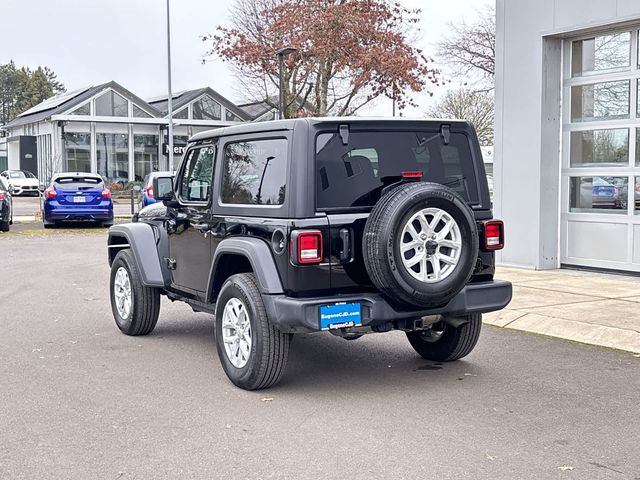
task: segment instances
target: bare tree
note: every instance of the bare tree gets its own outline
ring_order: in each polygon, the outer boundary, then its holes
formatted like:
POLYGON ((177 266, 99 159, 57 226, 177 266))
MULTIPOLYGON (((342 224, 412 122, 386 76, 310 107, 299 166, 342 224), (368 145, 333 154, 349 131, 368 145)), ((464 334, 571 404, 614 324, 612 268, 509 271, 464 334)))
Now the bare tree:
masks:
POLYGON ((382 96, 393 98, 400 110, 408 105, 414 105, 411 92, 420 92, 438 84, 438 71, 431 66, 432 61, 413 45, 412 37, 419 19, 419 9, 407 9, 395 0, 237 0, 232 5, 231 26, 218 26, 213 34, 203 35, 202 40, 210 44, 211 48, 205 57, 219 58, 233 65, 245 97, 265 102, 275 108, 279 89, 279 67, 275 51, 288 45, 298 50, 284 59, 283 80, 284 117, 315 115, 351 115, 376 98, 382 96))
POLYGON ((438 55, 443 62, 452 68, 453 72, 458 76, 466 79, 476 77, 493 85, 495 74, 495 8, 492 4, 477 12, 479 16, 475 22, 471 23, 450 24, 452 33, 438 44, 438 55))
POLYGON ((451 118, 468 120, 473 124, 476 130, 480 144, 484 146, 493 144, 494 103, 492 92, 480 92, 467 89, 449 90, 443 98, 426 112, 430 117, 441 118, 451 118))

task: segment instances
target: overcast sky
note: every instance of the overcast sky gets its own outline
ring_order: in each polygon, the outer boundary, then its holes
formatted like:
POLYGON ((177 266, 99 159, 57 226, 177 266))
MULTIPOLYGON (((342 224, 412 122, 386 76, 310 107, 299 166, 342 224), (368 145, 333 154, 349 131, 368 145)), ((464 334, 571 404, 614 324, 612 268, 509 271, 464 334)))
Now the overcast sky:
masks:
MULTIPOLYGON (((166 0, 1 0, 2 20, 0 24, 0 64, 13 60, 19 66, 31 66, 46 65, 53 69, 69 90, 114 80, 143 98, 160 95, 166 92, 167 85, 166 64, 166 0)), ((228 9, 234 0, 171 0, 173 90, 177 91, 208 86, 237 103, 244 99, 242 93, 235 89, 233 74, 221 60, 211 60, 203 65, 201 61, 208 46, 199 39, 200 34, 213 31, 217 25, 228 23, 228 9)), ((442 35, 446 35, 449 22, 470 21, 476 17, 476 10, 494 0, 401 0, 408 8, 422 7, 419 44, 428 55, 434 53, 434 45, 442 35)), ((391 115, 391 106, 389 101, 378 101, 362 114, 391 115)), ((411 115, 421 115, 432 100, 426 94, 416 97, 420 108, 406 112, 411 115)))

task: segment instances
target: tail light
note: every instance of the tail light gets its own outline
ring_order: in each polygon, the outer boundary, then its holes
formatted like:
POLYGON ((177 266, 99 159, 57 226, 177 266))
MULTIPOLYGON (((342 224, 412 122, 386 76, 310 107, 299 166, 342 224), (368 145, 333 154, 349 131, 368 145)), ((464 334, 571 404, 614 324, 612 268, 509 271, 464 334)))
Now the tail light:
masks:
POLYGON ((3 192, 2 194, 0 191, 0 201, 1 201, 5 200, 5 196, 3 192))
POLYGON ((151 198, 154 198, 153 185, 149 185, 151 186, 147 187, 145 191, 147 196, 151 198))
POLYGON ((500 250, 504 248, 504 223, 500 220, 492 220, 484 223, 484 250, 491 251, 500 250))
POLYGON ((57 196, 57 192, 55 188, 53 186, 49 186, 45 191, 44 193, 46 197, 46 198, 51 199, 49 198, 54 198, 57 196))
POLYGON ((298 264, 308 264, 321 263, 323 256, 323 244, 321 231, 315 230, 303 230, 301 231, 294 231, 292 234, 292 239, 291 243, 292 247, 292 258, 296 259, 298 264))
POLYGON ((402 178, 407 179, 418 179, 422 178, 424 172, 420 171, 403 171, 402 174, 402 178))
POLYGON ((107 199, 111 198, 111 192, 110 190, 105 188, 101 193, 101 195, 103 198, 107 198, 107 199))

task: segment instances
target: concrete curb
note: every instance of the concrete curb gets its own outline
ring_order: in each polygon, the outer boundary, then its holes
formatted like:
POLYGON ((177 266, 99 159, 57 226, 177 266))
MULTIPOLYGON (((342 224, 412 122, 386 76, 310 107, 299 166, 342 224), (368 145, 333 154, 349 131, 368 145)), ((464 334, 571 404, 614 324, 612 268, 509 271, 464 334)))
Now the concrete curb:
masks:
POLYGON ((506 309, 499 312, 492 312, 483 316, 483 323, 497 327, 516 330, 549 336, 587 344, 606 347, 640 354, 640 332, 633 330, 558 318, 546 315, 541 315, 524 311, 506 309))

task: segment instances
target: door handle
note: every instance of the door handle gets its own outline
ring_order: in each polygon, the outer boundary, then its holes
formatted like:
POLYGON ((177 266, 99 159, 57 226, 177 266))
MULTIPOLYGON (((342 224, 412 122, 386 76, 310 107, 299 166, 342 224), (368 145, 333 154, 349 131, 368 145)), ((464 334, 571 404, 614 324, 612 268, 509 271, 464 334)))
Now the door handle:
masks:
POLYGON ((193 224, 193 228, 201 232, 207 232, 212 227, 208 224, 204 223, 193 224))
POLYGON ((350 240, 349 229, 343 228, 339 230, 339 235, 342 242, 342 247, 340 253, 340 257, 339 257, 341 261, 345 261, 349 260, 351 255, 350 248, 350 240))

